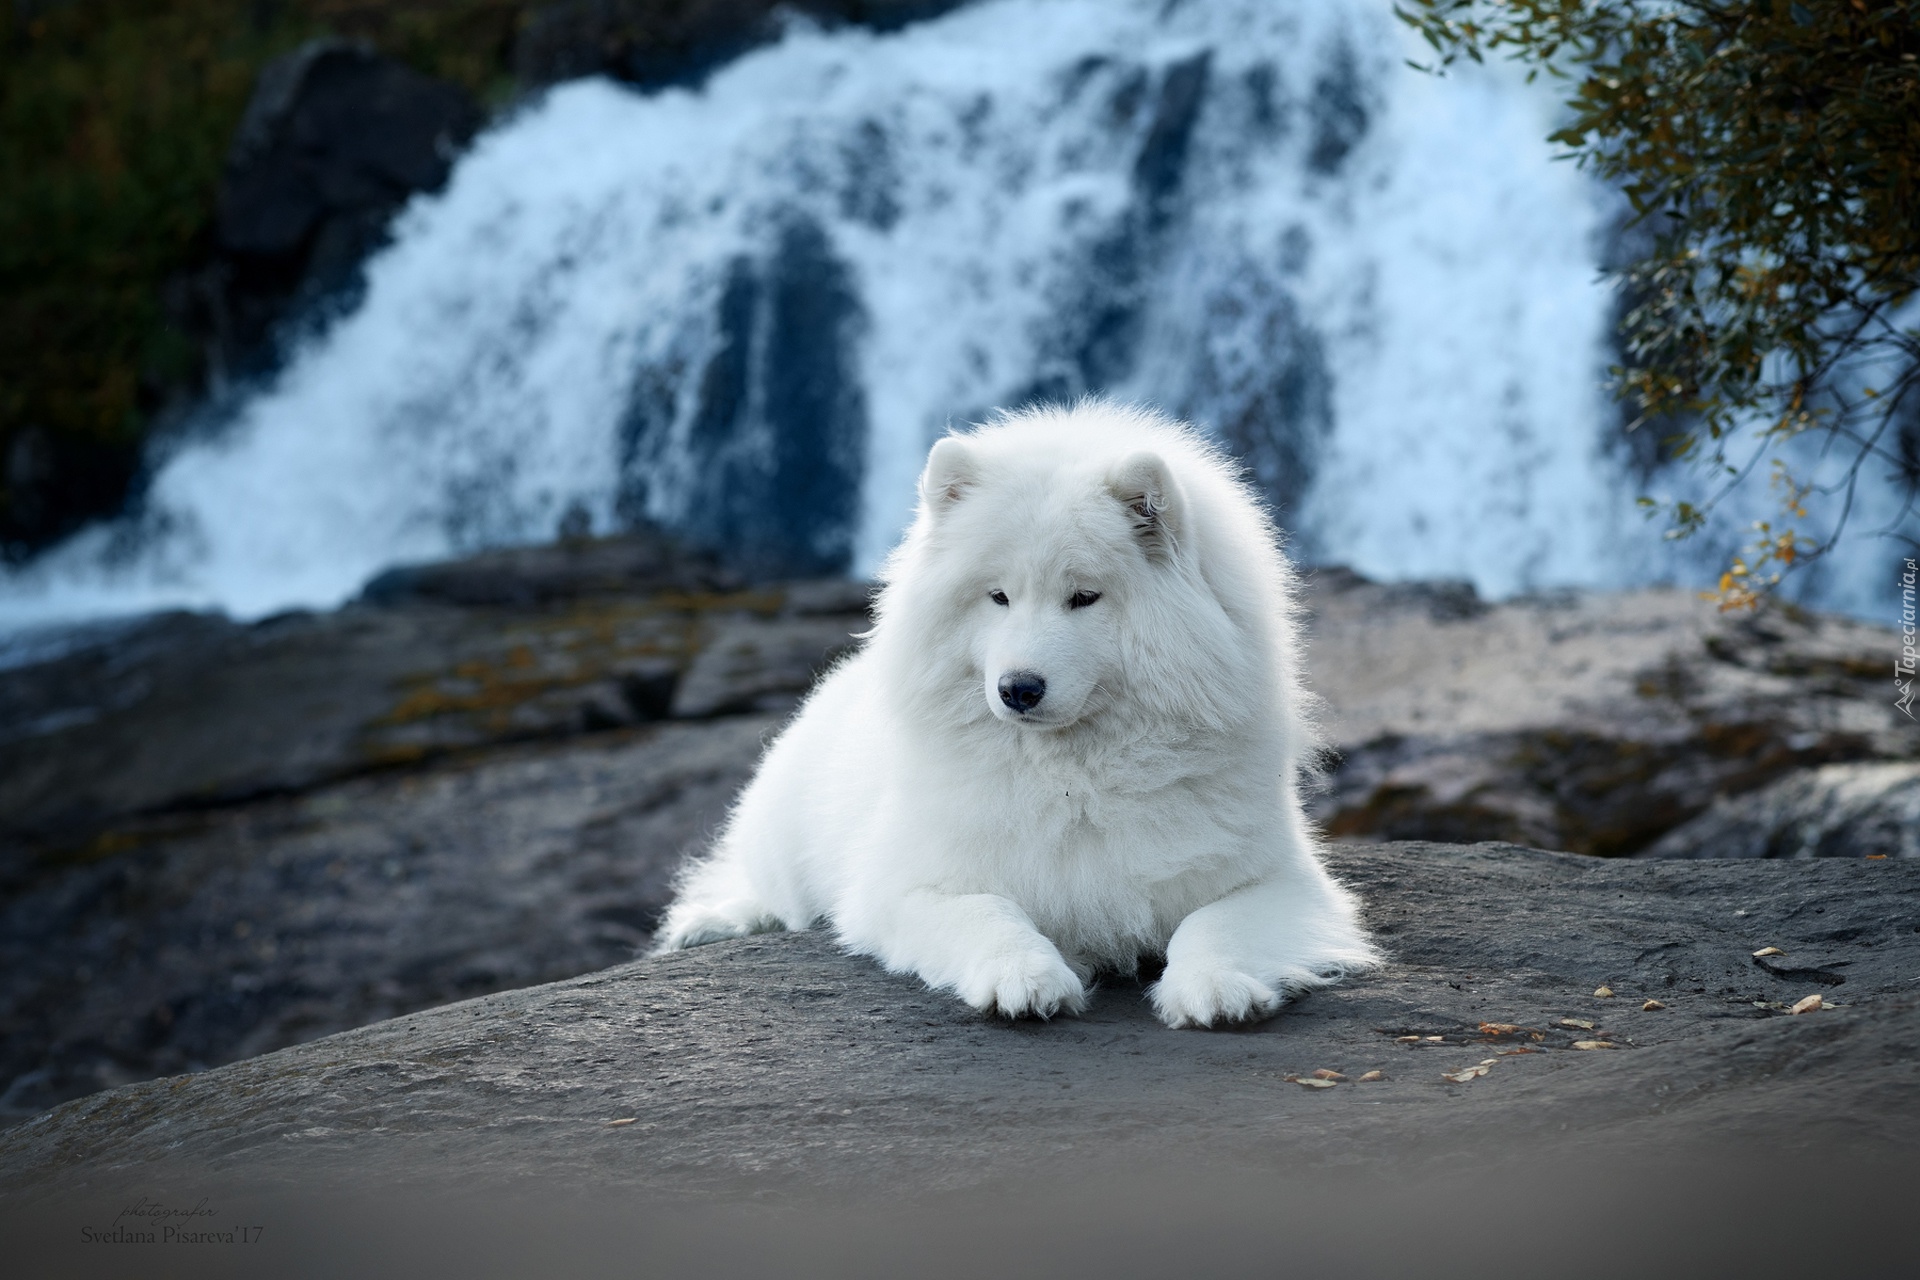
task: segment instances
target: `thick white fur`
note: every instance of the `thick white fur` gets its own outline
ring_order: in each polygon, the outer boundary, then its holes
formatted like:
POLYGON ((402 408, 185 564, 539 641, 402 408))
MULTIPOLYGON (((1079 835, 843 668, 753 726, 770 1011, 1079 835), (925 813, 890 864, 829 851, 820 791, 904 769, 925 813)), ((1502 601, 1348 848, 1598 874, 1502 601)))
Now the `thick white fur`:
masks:
POLYGON ((831 923, 845 946, 956 994, 974 1008, 1017 1016, 1082 1010, 1087 980, 1098 970, 1133 972, 1143 954, 1167 958, 1150 1000, 1169 1026, 1205 1026, 1268 1016, 1292 995, 1377 963, 1350 896, 1321 867, 1296 788, 1314 740, 1298 679, 1292 579, 1270 523, 1226 460, 1190 431, 1140 409, 1086 402, 1010 415, 938 443, 928 459, 916 521, 885 567, 877 623, 860 652, 833 670, 770 748, 710 854, 687 869, 659 935, 662 952, 758 931, 831 923), (1023 715, 1001 699, 997 682, 1010 671, 1038 674, 1047 682, 1041 703, 1023 715), (1098 601, 1073 608, 1075 592, 1099 592, 1098 601))

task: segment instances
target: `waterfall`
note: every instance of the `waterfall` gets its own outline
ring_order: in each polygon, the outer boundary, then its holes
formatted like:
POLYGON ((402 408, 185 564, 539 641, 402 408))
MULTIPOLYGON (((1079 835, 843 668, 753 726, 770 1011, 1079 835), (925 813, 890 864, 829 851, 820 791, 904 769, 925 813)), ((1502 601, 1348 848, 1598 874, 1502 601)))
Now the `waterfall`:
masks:
POLYGON ((1301 558, 1383 577, 1467 577, 1489 596, 1557 586, 1617 586, 1686 572, 1637 513, 1603 381, 1613 298, 1595 274, 1618 203, 1546 144, 1556 93, 1497 66, 1435 79, 1404 66, 1414 48, 1382 0, 991 0, 888 34, 794 24, 781 41, 721 69, 701 87, 643 94, 601 80, 569 83, 522 107, 477 140, 442 193, 414 201, 366 269, 363 301, 290 351, 280 372, 158 459, 144 503, 0 579, 0 624, 168 607, 220 608, 242 617, 343 601, 385 565, 552 536, 562 520, 602 532, 653 519, 772 571, 871 573, 909 518, 916 470, 933 438, 996 407, 1096 391, 1151 402, 1216 432, 1264 487, 1301 558))

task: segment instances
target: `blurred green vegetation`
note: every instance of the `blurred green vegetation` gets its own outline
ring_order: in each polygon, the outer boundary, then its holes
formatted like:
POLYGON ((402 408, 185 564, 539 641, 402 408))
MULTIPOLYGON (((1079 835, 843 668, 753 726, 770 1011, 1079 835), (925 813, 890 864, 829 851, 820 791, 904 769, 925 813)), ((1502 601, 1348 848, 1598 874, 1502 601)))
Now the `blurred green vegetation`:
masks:
POLYGON ((515 0, 18 0, 0 32, 0 543, 13 543, 112 506, 133 470, 146 426, 166 395, 197 385, 199 349, 170 323, 162 303, 165 283, 204 250, 225 154, 262 63, 315 35, 353 37, 495 100, 510 90, 507 59, 523 5, 515 0), (9 480, 20 473, 53 473, 52 490, 33 493, 9 480))

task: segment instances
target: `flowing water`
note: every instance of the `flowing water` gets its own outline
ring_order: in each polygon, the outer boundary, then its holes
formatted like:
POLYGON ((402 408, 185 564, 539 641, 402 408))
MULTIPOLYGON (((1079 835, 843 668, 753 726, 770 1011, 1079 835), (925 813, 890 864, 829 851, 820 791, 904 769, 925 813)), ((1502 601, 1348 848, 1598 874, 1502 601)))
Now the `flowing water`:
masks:
MULTIPOLYGON (((1435 79, 1404 65, 1414 48, 1382 0, 996 0, 890 34, 800 27, 690 89, 642 94, 599 80, 556 88, 482 136, 442 192, 407 209, 351 311, 294 346, 280 371, 172 447, 137 512, 89 530, 0 582, 0 626, 187 605, 247 616, 340 602, 389 564, 652 518, 770 570, 871 573, 908 519, 918 464, 934 437, 995 407, 1099 391, 1160 405, 1219 434, 1264 486, 1302 559, 1385 577, 1466 577, 1487 594, 1702 577, 1716 547, 1675 554, 1642 518, 1603 379, 1614 298, 1595 273, 1619 217, 1618 202, 1548 146, 1555 94, 1500 67, 1435 79)), ((1871 574, 1829 567, 1811 589, 1841 608, 1871 604, 1871 574)))

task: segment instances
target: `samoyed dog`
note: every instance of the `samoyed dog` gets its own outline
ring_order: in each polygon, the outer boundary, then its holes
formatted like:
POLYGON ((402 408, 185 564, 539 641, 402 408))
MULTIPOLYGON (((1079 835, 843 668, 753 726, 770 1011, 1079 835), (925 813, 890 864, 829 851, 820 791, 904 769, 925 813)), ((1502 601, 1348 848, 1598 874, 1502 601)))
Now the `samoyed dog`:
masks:
POLYGON ((686 869, 660 932, 660 952, 827 920, 845 947, 953 993, 976 1009, 1016 1017, 1085 1009, 1087 983, 1099 971, 1134 973, 1142 957, 1165 958, 1149 999, 1168 1026, 1209 1026, 1269 1016, 1292 995, 1377 963, 1351 896, 1322 868, 1297 789, 1314 742, 1299 680, 1292 577, 1269 520, 1227 459, 1189 429, 1141 409, 1095 402, 1009 414, 934 444, 920 482, 916 521, 884 567, 875 623, 862 648, 827 675, 768 751, 709 854, 686 869))

